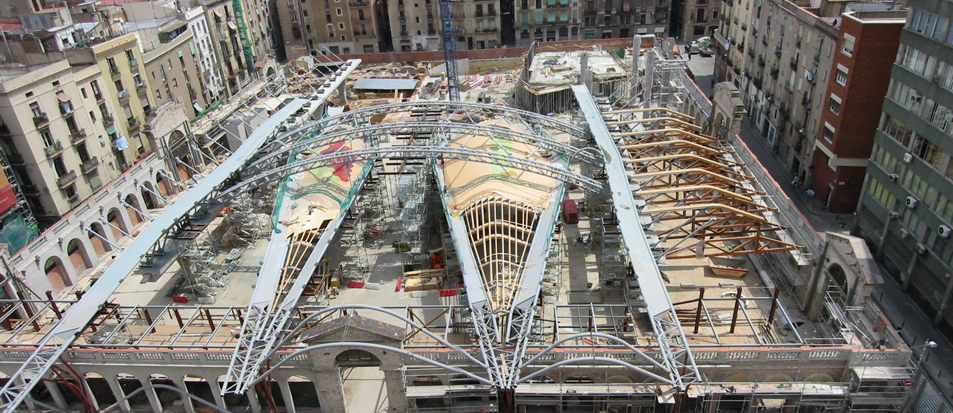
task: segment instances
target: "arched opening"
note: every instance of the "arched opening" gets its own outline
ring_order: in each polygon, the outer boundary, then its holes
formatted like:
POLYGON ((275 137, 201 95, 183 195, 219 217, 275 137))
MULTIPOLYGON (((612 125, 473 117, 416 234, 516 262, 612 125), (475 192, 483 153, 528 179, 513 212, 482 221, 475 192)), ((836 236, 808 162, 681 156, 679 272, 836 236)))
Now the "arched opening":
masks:
POLYGON ((612 383, 632 383, 633 381, 629 377, 618 375, 613 375, 615 376, 610 376, 607 378, 607 382, 612 383))
POLYGON ((741 374, 735 374, 729 376, 725 378, 724 382, 751 382, 752 380, 747 375, 741 374))
POLYGON ((160 202, 154 194, 156 191, 155 187, 153 186, 151 182, 144 182, 140 188, 140 194, 147 209, 154 209, 160 206, 160 202))
POLYGON ((790 382, 794 380, 790 377, 790 376, 782 374, 775 374, 777 375, 772 375, 765 378, 763 382, 770 382, 781 383, 790 382))
POLYGON ((316 388, 313 382, 310 378, 303 376, 294 376, 288 379, 288 384, 290 391, 293 396, 294 407, 320 407, 316 388))
POLYGON ((595 383, 593 379, 587 376, 579 375, 568 377, 565 381, 566 384, 588 384, 595 383))
POLYGON ((67 254, 71 263, 77 274, 80 274, 87 269, 92 267, 92 263, 86 251, 85 245, 78 239, 72 239, 67 245, 67 254))
POLYGON ((558 30, 559 40, 569 40, 569 31, 568 27, 560 27, 558 30))
POLYGON ((54 256, 47 259, 44 264, 44 270, 48 280, 50 282, 52 290, 57 293, 61 291, 71 284, 66 268, 62 264, 61 260, 58 257, 54 256))
POLYGON ((127 205, 126 206, 127 217, 128 217, 132 227, 134 227, 140 223, 143 219, 140 215, 136 210, 141 210, 141 208, 137 198, 134 194, 130 194, 125 197, 124 201, 127 205))
MULTIPOLYGON (((119 398, 123 398, 141 388, 143 384, 134 375, 126 373, 118 373, 116 379, 122 392, 122 394, 115 395, 119 398)), ((136 394, 127 400, 132 410, 136 411, 150 409, 150 404, 146 392, 141 392, 136 394)))
POLYGON ((385 386, 380 385, 384 378, 384 373, 379 369, 382 364, 377 356, 367 351, 359 349, 352 349, 339 352, 335 359, 335 365, 339 368, 342 379, 345 394, 360 395, 371 403, 377 403, 369 410, 378 411, 386 410, 387 391, 385 386), (378 383, 375 385, 368 385, 371 383, 378 383))
POLYGON ((418 376, 413 379, 413 386, 427 386, 442 385, 442 382, 438 376, 418 376))
POLYGON ((381 364, 380 360, 374 355, 364 350, 356 349, 349 350, 346 350, 337 355, 336 359, 335 359, 337 367, 379 367, 381 364))
POLYGON ((274 67, 269 67, 266 71, 266 79, 273 79, 276 73, 274 67))
MULTIPOLYGON (((211 386, 204 378, 193 375, 186 375, 182 378, 189 394, 200 398, 212 404, 217 404, 211 386)), ((194 400, 193 404, 197 403, 194 400)))
POLYGON ((155 181, 156 181, 159 193, 163 196, 166 197, 172 193, 172 185, 173 185, 163 173, 157 173, 155 177, 155 181))
POLYGON ((190 170, 185 166, 181 164, 180 163, 177 167, 177 171, 179 178, 180 181, 188 181, 191 177, 192 174, 190 170))
POLYGON ((804 381, 808 382, 812 382, 829 383, 834 381, 829 375, 822 373, 817 373, 807 376, 804 381))
MULTIPOLYGON (((250 406, 250 401, 247 393, 237 394, 230 392, 222 396, 224 403, 228 406, 250 406)), ((216 379, 219 385, 219 389, 225 387, 226 375, 221 375, 216 379)))
POLYGON ((103 227, 100 223, 95 222, 90 224, 89 230, 100 236, 95 235, 89 231, 86 231, 90 242, 97 257, 97 258, 101 258, 106 252, 111 251, 112 247, 100 237, 106 238, 106 234, 103 227))
POLYGON ((86 373, 85 378, 88 387, 96 402, 102 409, 117 402, 118 400, 109 385, 108 381, 102 376, 96 373, 86 373))
MULTIPOLYGON (((171 406, 178 400, 182 400, 183 396, 176 392, 171 390, 156 388, 154 390, 161 406, 171 406)), ((176 387, 175 383, 167 376, 160 374, 150 374, 150 381, 152 385, 162 385, 176 387)))
MULTIPOLYGON (((280 386, 276 380, 270 380, 264 381, 264 380, 255 386, 257 396, 262 406, 267 406, 268 404, 267 400, 271 399, 274 402, 275 406, 282 407, 286 406, 280 386)), ((352 394, 360 394, 358 393, 349 393, 352 394)))
POLYGON ((111 224, 111 230, 113 233, 113 239, 122 239, 129 230, 126 225, 122 215, 119 209, 114 207, 115 208, 110 209, 106 216, 106 220, 111 224))
POLYGON ((833 263, 828 268, 828 272, 831 276, 832 284, 829 289, 829 292, 832 296, 832 298, 844 300, 847 296, 849 291, 849 286, 846 273, 841 265, 837 263, 833 263))
POLYGON ((544 384, 549 383, 555 383, 555 380, 548 376, 544 375, 540 375, 533 378, 527 381, 527 383, 540 383, 544 384))

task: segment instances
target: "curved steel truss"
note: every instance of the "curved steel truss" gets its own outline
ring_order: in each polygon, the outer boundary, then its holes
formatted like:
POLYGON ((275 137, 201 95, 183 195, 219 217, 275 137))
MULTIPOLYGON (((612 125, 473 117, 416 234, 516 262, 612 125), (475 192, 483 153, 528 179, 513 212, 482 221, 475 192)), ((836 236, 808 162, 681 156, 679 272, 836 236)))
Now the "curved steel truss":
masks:
POLYGON ((278 141, 287 142, 295 141, 302 134, 314 128, 326 129, 343 124, 354 126, 369 125, 372 117, 398 112, 435 113, 443 114, 459 112, 471 118, 479 117, 518 120, 536 128, 542 128, 565 132, 579 138, 585 137, 588 132, 585 128, 532 112, 526 111, 505 106, 477 103, 438 101, 417 101, 373 106, 345 112, 342 114, 307 123, 279 137, 278 141))
POLYGON ((367 125, 352 129, 346 129, 322 134, 320 129, 314 128, 298 134, 298 139, 292 143, 284 143, 263 157, 249 164, 244 172, 255 174, 267 169, 271 169, 285 158, 288 153, 295 153, 339 142, 361 141, 375 143, 384 135, 399 136, 445 134, 467 134, 479 136, 501 137, 508 140, 530 144, 541 150, 546 150, 556 154, 560 154, 592 164, 601 164, 603 160, 601 154, 586 148, 581 148, 553 139, 549 134, 520 132, 512 129, 472 123, 445 122, 406 122, 389 124, 367 125))
POLYGON ((560 180, 572 182, 587 190, 596 191, 602 189, 602 184, 594 179, 548 164, 488 151, 441 146, 405 145, 390 147, 375 147, 324 154, 297 161, 262 172, 255 176, 242 181, 219 194, 216 200, 225 201, 245 190, 273 182, 278 178, 313 169, 320 166, 337 165, 345 163, 384 158, 437 158, 441 157, 499 165, 523 170, 560 180))

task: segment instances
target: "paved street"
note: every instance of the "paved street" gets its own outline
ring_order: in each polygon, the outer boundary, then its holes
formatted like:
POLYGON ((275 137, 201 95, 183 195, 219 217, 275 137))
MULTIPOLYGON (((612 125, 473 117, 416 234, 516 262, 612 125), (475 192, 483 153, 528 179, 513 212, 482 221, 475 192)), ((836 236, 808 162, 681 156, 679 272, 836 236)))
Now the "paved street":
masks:
MULTIPOLYGON (((937 341, 938 347, 929 350, 924 365, 930 376, 946 395, 953 395, 953 345, 932 326, 932 319, 922 312, 918 306, 905 294, 897 294, 901 289, 897 282, 884 272, 884 284, 876 287, 872 295, 890 321, 901 331, 901 335, 914 352, 915 358, 920 358, 924 348, 923 344, 929 340, 937 341)), ((782 190, 807 220, 810 227, 818 233, 831 232, 846 233, 850 231, 853 221, 853 214, 834 214, 822 209, 818 200, 807 196, 803 187, 795 189, 791 184, 795 176, 771 153, 767 141, 754 126, 751 120, 746 117, 741 128, 740 137, 773 179, 773 184, 782 190)), ((698 87, 707 95, 711 96, 714 65, 714 57, 704 58, 694 54, 687 64, 694 74, 698 87)), ((765 186, 772 185, 772 182, 761 182, 765 186)))

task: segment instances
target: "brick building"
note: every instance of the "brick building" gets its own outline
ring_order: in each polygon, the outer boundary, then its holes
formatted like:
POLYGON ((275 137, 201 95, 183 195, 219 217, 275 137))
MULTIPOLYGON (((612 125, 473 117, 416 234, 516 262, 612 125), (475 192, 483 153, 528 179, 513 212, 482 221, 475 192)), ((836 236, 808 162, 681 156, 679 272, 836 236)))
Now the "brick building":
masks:
POLYGON ((907 14, 906 10, 889 10, 885 11, 856 11, 843 14, 832 64, 832 82, 829 82, 821 111, 821 126, 815 139, 814 176, 811 187, 820 199, 832 212, 849 213, 855 209, 861 190, 861 184, 873 144, 873 138, 880 117, 878 109, 882 106, 889 82, 891 63, 895 58, 902 28, 907 14))

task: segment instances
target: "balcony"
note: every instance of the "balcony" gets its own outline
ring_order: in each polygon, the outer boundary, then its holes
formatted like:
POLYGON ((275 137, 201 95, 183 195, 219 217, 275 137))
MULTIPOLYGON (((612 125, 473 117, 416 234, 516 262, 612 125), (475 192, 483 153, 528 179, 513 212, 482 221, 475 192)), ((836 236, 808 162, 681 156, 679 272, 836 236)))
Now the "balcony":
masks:
POLYGON ((65 117, 70 116, 72 116, 74 111, 72 106, 70 103, 69 105, 60 103, 62 104, 59 105, 59 110, 61 114, 65 117))
POLYGON ((117 95, 120 100, 126 100, 129 98, 129 94, 124 90, 120 90, 117 95))
POLYGON ((102 103, 104 100, 104 96, 100 93, 96 93, 94 92, 93 94, 95 99, 97 102, 98 103, 102 103))
POLYGON ((44 112, 42 112, 38 115, 33 117, 33 121, 36 127, 39 128, 49 123, 49 119, 47 114, 44 112))
POLYGON ((75 145, 83 141, 87 136, 85 129, 79 129, 81 130, 73 131, 71 133, 71 142, 75 145))
POLYGON ((110 71, 111 75, 114 79, 120 75, 121 73, 121 72, 118 67, 110 67, 110 71))
POLYGON ((361 31, 355 30, 352 34, 356 37, 364 36, 368 36, 368 32, 366 31, 361 31))
POLYGON ((129 117, 127 120, 127 124, 130 131, 137 129, 141 126, 139 120, 135 117, 129 117))
POLYGON ((370 7, 371 5, 369 1, 361 0, 357 0, 359 1, 351 1, 348 3, 350 7, 370 7))
POLYGON ((48 158, 52 158, 60 154, 64 149, 62 145, 61 141, 57 140, 51 145, 45 147, 44 150, 45 153, 48 158))
POLYGON ((64 189, 76 181, 77 175, 74 170, 62 176, 57 180, 57 184, 60 189, 64 189))
POLYGON ((798 59, 796 58, 792 58, 790 62, 790 67, 795 70, 797 69, 798 59))
POLYGON ((21 155, 17 154, 7 154, 7 158, 11 165, 25 165, 25 161, 21 155))
POLYGON ((130 68, 135 68, 139 66, 138 61, 135 59, 129 59, 129 64, 130 68))
POLYGON ((102 120, 105 127, 109 127, 110 126, 114 123, 114 119, 112 115, 105 115, 102 120))
POLYGON ((143 82, 140 82, 136 83, 136 90, 139 92, 145 91, 146 89, 146 84, 143 82))
POLYGON ((96 169, 100 163, 97 156, 90 159, 84 160, 81 166, 82 174, 87 174, 96 169))

